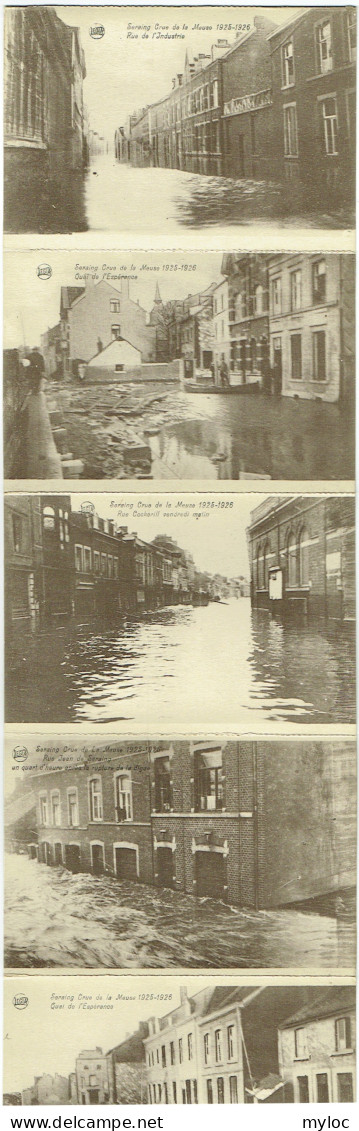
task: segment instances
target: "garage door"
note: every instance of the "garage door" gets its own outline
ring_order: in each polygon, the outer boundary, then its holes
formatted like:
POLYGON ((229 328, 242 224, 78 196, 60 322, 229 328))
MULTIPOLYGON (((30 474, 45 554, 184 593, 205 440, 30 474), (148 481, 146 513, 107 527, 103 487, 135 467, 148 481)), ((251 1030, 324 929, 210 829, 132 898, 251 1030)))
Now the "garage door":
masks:
POLYGON ((210 897, 216 899, 224 899, 224 886, 226 882, 226 874, 224 857, 222 853, 206 852, 200 851, 196 853, 196 865, 197 895, 210 897))
POLYGON ((116 874, 118 878, 135 881, 138 879, 137 874, 137 859, 135 849, 125 847, 116 848, 116 874))

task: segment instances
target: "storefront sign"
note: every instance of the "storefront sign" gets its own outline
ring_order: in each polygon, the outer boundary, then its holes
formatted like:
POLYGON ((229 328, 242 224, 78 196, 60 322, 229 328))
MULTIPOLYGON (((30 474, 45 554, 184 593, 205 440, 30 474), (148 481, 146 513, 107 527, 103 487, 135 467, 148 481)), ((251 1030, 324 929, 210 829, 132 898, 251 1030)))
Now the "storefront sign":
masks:
POLYGON ((227 116, 243 114, 248 112, 253 111, 272 104, 272 93, 271 89, 267 89, 267 90, 247 95, 240 98, 234 98, 229 102, 224 104, 224 115, 227 116))

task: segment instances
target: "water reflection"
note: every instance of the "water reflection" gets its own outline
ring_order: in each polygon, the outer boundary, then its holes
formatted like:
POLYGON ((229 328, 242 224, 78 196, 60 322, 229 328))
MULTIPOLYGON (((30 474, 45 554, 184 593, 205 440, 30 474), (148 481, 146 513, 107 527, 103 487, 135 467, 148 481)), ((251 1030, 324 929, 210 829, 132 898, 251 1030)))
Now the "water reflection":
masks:
POLYGON ((238 910, 208 899, 197 899, 171 891, 84 874, 73 875, 60 868, 49 868, 23 857, 9 856, 6 869, 5 928, 5 963, 7 967, 52 967, 123 968, 136 967, 165 968, 174 967, 231 968, 307 967, 319 969, 352 966, 354 953, 354 911, 348 895, 342 898, 343 914, 337 918, 297 910, 259 911, 238 910))
POLYGON ((321 403, 297 402, 290 398, 269 398, 261 394, 246 394, 230 398, 200 394, 177 393, 182 411, 186 410, 186 419, 173 423, 169 422, 159 430, 159 434, 149 438, 154 462, 152 473, 156 479, 157 464, 164 464, 172 475, 182 478, 201 478, 211 480, 238 480, 244 475, 262 476, 274 479, 351 479, 354 475, 354 436, 353 419, 349 420, 338 406, 321 403))
POLYGON ((284 721, 295 726, 299 723, 353 723, 355 719, 355 654, 352 628, 331 622, 281 624, 265 612, 251 610, 249 599, 201 607, 175 606, 145 614, 141 621, 131 618, 116 629, 102 629, 79 638, 73 628, 58 634, 51 632, 33 641, 18 668, 10 672, 7 721, 86 720, 105 723, 124 720, 150 723, 175 722, 185 717, 187 723, 224 725, 235 729, 242 724, 253 730, 258 721, 284 721))

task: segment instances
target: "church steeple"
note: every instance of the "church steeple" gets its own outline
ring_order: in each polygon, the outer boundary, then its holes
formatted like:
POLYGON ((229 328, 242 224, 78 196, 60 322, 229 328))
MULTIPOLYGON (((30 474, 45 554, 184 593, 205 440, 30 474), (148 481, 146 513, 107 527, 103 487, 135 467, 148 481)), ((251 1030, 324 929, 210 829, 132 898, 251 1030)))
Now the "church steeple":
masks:
POLYGON ((156 286, 154 302, 155 305, 158 304, 162 305, 162 300, 160 294, 159 285, 157 281, 156 286))

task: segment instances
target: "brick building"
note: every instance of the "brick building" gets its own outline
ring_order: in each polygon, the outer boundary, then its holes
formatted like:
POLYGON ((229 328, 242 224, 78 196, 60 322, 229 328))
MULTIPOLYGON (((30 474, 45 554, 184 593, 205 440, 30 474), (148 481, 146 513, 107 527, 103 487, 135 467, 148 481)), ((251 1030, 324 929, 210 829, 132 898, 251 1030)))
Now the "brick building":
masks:
POLYGON ((342 621, 353 621, 355 616, 354 527, 355 506, 352 498, 291 496, 287 498, 270 497, 252 512, 250 526, 247 531, 251 576, 251 590, 252 602, 255 607, 275 611, 285 615, 319 616, 342 621))
POLYGON ((224 254, 221 270, 227 281, 228 307, 228 362, 231 371, 240 379, 240 383, 259 382, 265 387, 268 370, 269 349, 268 282, 268 256, 263 254, 239 255, 241 254, 224 254))
POLYGON ((268 36, 274 29, 274 23, 265 17, 255 15, 253 28, 226 54, 222 70, 223 80, 223 171, 226 176, 268 179, 273 176, 273 155, 276 145, 276 124, 273 112, 271 82, 271 56, 268 36))
POLYGON ((289 396, 335 402, 339 400, 354 401, 355 281, 355 261, 353 255, 287 254, 268 257, 270 302, 269 315, 270 341, 270 356, 276 392, 289 396))
POLYGON ((276 176, 289 181, 293 190, 302 183, 307 201, 311 199, 322 208, 325 203, 354 199, 355 174, 356 36, 356 11, 353 6, 338 7, 316 7, 305 9, 281 27, 271 32, 268 41, 271 49, 273 118, 276 125, 277 137, 274 151, 276 176))
POLYGON ((341 986, 323 989, 302 1008, 279 1025, 279 1066, 285 1089, 284 1093, 286 1102, 307 1103, 346 1103, 354 1101, 356 1070, 355 1006, 356 1000, 355 987, 341 986))
POLYGON ((101 873, 224 900, 237 905, 265 908, 295 903, 340 891, 354 884, 355 830, 354 793, 355 753, 352 743, 248 742, 171 742, 124 743, 84 765, 85 758, 64 770, 41 768, 32 787, 36 796, 40 862, 62 864, 73 870, 101 873), (278 825, 282 838, 278 845, 278 825))

